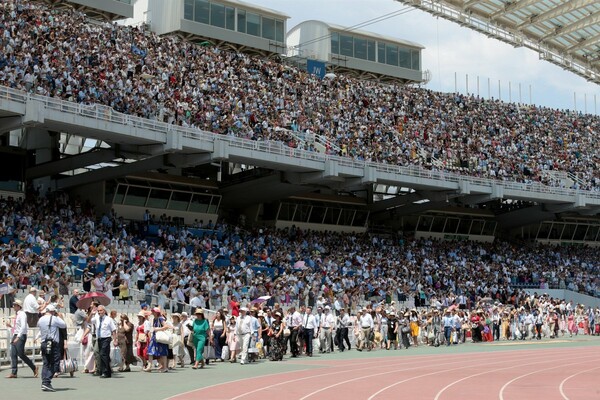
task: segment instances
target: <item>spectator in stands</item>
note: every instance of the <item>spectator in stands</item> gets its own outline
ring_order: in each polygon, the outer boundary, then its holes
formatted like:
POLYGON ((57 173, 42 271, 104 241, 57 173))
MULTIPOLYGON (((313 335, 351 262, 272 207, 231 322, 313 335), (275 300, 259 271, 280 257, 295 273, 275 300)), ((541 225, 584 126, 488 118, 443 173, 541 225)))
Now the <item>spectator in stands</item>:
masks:
POLYGON ((79 294, 79 289, 74 289, 72 295, 69 300, 69 311, 71 314, 75 314, 78 309, 77 303, 79 300, 80 292, 79 294))
POLYGON ((27 326, 37 326, 38 318, 39 320, 40 306, 38 303, 37 295, 38 291, 36 287, 33 286, 29 288, 29 294, 24 298, 23 303, 23 310, 27 317, 27 326))

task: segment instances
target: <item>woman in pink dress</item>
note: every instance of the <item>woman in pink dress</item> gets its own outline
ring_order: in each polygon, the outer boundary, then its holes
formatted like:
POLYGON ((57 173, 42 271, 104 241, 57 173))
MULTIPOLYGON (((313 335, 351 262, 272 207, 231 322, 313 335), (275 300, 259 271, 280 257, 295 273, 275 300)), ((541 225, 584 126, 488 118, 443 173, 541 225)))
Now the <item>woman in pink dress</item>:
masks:
POLYGON ((576 335, 578 331, 578 328, 575 322, 574 316, 572 313, 568 315, 567 320, 569 336, 573 337, 572 336, 574 332, 576 335))
POLYGON ((586 315, 583 319, 583 327, 584 333, 585 335, 589 335, 591 334, 590 330, 589 319, 586 315))
POLYGON ((230 356, 229 361, 234 364, 236 361, 237 352, 241 349, 241 347, 236 334, 236 318, 232 317, 229 324, 227 328, 227 344, 229 348, 230 352, 230 356))
POLYGON ((138 315, 138 325, 136 329, 137 356, 141 359, 143 364, 142 368, 146 367, 148 360, 147 350, 148 342, 148 336, 145 325, 146 317, 145 313, 142 310, 138 315))

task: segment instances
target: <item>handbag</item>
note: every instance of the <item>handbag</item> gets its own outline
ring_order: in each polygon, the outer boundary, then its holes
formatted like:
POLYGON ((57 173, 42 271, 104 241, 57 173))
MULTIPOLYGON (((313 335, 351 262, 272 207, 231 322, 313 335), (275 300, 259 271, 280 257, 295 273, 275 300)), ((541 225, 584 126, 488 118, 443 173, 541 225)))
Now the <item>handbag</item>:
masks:
POLYGON ((138 342, 141 343, 146 343, 147 341, 147 335, 144 333, 139 333, 138 336, 138 342))
POLYGON ((117 346, 111 346, 110 359, 110 365, 115 366, 117 366, 121 364, 122 360, 122 356, 120 348, 117 346))
POLYGON ((291 334, 291 332, 289 328, 285 328, 283 332, 283 336, 285 337, 289 337, 291 334))
POLYGON ((69 373, 71 374, 79 370, 78 369, 77 360, 72 358, 68 357, 68 352, 65 350, 64 358, 60 361, 59 366, 60 372, 63 373, 69 373))
POLYGON ((404 333, 410 333, 411 331, 410 327, 406 326, 404 326, 403 328, 402 326, 401 332, 404 333))
POLYGON ((85 335, 81 341, 81 344, 85 346, 88 344, 89 340, 89 335, 85 335))
POLYGON ((74 337, 74 341, 80 343, 82 342, 83 338, 84 329, 80 328, 81 329, 78 329, 74 337))
POLYGON ((154 333, 156 342, 164 344, 172 344, 172 335, 170 332, 166 331, 157 331, 154 333))
POLYGON ((217 358, 216 357, 215 354, 214 346, 209 345, 204 347, 203 356, 203 358, 208 360, 217 358))
POLYGON ((179 347, 179 346, 183 345, 182 339, 180 335, 174 334, 173 335, 173 340, 172 344, 173 348, 179 347))
POLYGON ((229 346, 226 345, 222 347, 221 355, 221 359, 224 360, 229 360, 230 357, 230 353, 229 346))

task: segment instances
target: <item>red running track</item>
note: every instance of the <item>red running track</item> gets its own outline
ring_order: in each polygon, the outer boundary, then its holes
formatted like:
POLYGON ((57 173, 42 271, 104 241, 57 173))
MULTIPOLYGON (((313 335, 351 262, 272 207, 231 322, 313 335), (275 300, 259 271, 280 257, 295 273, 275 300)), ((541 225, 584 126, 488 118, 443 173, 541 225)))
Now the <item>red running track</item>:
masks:
POLYGON ((261 376, 224 383, 173 396, 168 400, 189 400, 194 399, 213 400, 326 399, 333 397, 346 400, 353 399, 379 400, 404 398, 446 400, 476 398, 507 400, 519 399, 542 399, 583 400, 600 398, 600 384, 597 377, 600 370, 600 347, 564 348, 485 352, 461 354, 445 354, 358 359, 338 361, 303 359, 294 362, 301 364, 322 367, 298 371, 261 376))

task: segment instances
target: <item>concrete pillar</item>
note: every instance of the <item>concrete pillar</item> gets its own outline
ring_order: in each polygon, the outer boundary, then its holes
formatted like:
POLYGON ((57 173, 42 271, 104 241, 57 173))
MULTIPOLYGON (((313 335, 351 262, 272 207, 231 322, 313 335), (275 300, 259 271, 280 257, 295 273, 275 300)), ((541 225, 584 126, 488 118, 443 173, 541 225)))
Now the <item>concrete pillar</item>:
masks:
MULTIPOLYGON (((25 140, 22 141, 22 145, 26 150, 35 152, 35 161, 36 165, 57 160, 59 157, 59 142, 60 134, 56 132, 51 132, 42 128, 33 127, 31 128, 27 128, 25 134, 25 140)), ((51 176, 47 176, 33 180, 33 187, 39 190, 39 194, 45 194, 49 189, 53 189, 51 186, 51 176)))

